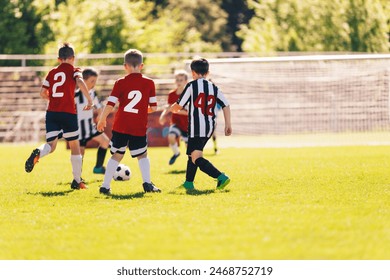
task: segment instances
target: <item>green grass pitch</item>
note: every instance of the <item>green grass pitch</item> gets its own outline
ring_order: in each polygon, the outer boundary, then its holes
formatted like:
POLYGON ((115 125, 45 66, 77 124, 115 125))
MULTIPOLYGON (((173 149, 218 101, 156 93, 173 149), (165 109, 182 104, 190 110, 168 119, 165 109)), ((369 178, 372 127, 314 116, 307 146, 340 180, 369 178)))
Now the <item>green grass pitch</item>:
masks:
MULTIPOLYGON (((83 176, 88 183, 90 190, 70 191, 71 174, 70 153, 62 143, 54 153, 42 159, 30 175, 24 172, 24 162, 36 145, 4 145, 0 146, 1 193, 0 198, 0 259, 217 259, 390 259, 390 146, 291 148, 224 148, 218 156, 212 155, 212 149, 205 149, 205 157, 230 176, 232 181, 225 191, 215 191, 215 181, 198 171, 195 184, 199 191, 190 195, 178 187, 185 177, 186 158, 182 155, 173 166, 168 166, 167 162, 171 154, 169 148, 148 148, 152 169, 152 181, 164 191, 160 194, 143 194, 137 159, 131 159, 128 152, 122 162, 130 167, 133 173, 130 182, 112 182, 112 197, 100 196, 98 189, 104 177, 91 173, 97 150, 86 150, 83 176)), ((184 155, 183 144, 181 150, 184 155)))

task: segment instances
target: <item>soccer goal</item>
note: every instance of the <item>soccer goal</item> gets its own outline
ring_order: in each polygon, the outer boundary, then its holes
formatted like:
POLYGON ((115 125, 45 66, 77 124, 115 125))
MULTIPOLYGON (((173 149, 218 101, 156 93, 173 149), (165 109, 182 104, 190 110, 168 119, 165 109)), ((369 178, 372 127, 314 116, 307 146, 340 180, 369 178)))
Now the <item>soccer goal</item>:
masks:
POLYGON ((379 132, 388 131, 390 127, 389 106, 390 82, 390 55, 316 55, 308 56, 260 58, 210 59, 210 77, 225 93, 231 104, 233 126, 236 134, 250 135, 271 134, 283 135, 288 134, 357 132, 379 132))

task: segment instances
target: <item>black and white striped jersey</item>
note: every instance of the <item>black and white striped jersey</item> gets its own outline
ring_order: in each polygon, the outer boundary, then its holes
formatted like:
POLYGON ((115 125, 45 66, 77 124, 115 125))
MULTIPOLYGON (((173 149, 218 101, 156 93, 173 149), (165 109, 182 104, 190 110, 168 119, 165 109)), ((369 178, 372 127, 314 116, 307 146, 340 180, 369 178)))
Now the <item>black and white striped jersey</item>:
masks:
MULTIPOLYGON (((93 121, 93 117, 94 113, 93 110, 82 110, 88 103, 87 99, 85 98, 80 89, 78 89, 75 94, 75 101, 78 121, 79 127, 79 140, 88 139, 92 137, 97 133, 96 126, 93 121)), ((92 88, 89 92, 92 99, 96 109, 100 109, 102 106, 94 90, 92 88)))
POLYGON ((200 78, 187 84, 177 102, 180 106, 184 107, 188 104, 188 116, 189 120, 188 135, 190 138, 199 137, 211 137, 215 128, 215 120, 217 111, 216 107, 218 103, 223 108, 229 105, 228 102, 218 87, 211 82, 203 78, 200 78))

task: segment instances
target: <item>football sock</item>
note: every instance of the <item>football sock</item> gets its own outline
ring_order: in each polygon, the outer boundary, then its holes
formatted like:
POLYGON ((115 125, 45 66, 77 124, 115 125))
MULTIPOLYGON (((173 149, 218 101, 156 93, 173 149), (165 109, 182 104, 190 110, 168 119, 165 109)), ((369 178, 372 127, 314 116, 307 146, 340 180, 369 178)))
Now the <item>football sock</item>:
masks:
POLYGON ((192 160, 190 156, 189 155, 187 163, 186 176, 186 181, 189 182, 193 182, 197 171, 198 166, 192 162, 192 160))
POLYGON ((178 145, 176 142, 175 144, 171 144, 169 145, 172 150, 174 154, 174 155, 178 155, 180 151, 179 150, 178 145))
POLYGON ((110 184, 116 170, 119 164, 119 162, 111 158, 110 158, 107 163, 106 170, 104 176, 104 180, 102 186, 103 187, 107 189, 111 188, 110 187, 110 184))
POLYGON ((108 150, 100 147, 99 146, 97 153, 96 167, 102 167, 104 163, 105 158, 107 151, 108 150))
POLYGON ((217 151, 218 150, 217 143, 217 139, 215 135, 212 136, 213 141, 214 151, 217 151))
POLYGON ((51 146, 49 144, 45 143, 46 144, 43 144, 39 147, 38 148, 40 151, 40 158, 41 158, 47 155, 51 152, 51 146))
POLYGON ((82 165, 82 156, 80 155, 71 155, 71 159, 73 175, 74 179, 77 183, 80 183, 81 179, 82 165))
POLYGON ((139 167, 142 175, 143 181, 143 182, 150 183, 151 183, 150 168, 150 163, 149 158, 142 158, 138 160, 139 167))
POLYGON ((200 169, 202 171, 208 175, 214 178, 218 178, 218 176, 222 173, 217 169, 207 160, 202 157, 199 157, 195 162, 195 163, 200 169))

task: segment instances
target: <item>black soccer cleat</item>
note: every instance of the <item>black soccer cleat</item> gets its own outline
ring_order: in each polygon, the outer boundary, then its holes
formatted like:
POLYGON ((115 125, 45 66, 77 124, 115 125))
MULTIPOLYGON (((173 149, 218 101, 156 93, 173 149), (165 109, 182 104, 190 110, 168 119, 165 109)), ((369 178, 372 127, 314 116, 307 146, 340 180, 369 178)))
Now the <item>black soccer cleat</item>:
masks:
POLYGON ((25 165, 25 171, 28 173, 30 173, 33 169, 36 163, 38 163, 38 161, 40 157, 40 150, 38 149, 34 149, 31 154, 29 158, 26 160, 25 165))
POLYGON ((176 154, 178 155, 174 155, 170 158, 169 162, 169 166, 170 165, 174 164, 176 160, 180 155, 180 153, 176 154))
POLYGON ((109 189, 102 187, 100 187, 99 192, 99 193, 107 195, 111 195, 111 191, 110 187, 109 189))
POLYGON ((79 181, 81 182, 79 183, 78 184, 76 180, 73 180, 71 184, 71 189, 77 190, 84 189, 88 189, 88 188, 83 180, 79 181))
POLYGON ((148 183, 144 182, 143 185, 144 191, 147 192, 161 192, 161 190, 156 187, 153 183, 148 183))

